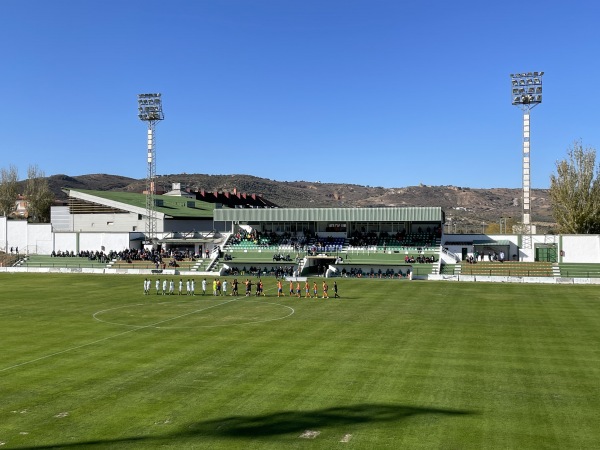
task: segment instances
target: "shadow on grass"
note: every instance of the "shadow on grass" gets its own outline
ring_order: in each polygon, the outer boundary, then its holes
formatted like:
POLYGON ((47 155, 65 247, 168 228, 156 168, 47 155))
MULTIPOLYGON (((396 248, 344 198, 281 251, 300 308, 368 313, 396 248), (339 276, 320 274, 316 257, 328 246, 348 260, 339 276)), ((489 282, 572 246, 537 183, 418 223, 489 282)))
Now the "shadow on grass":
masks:
POLYGON ((147 446, 158 445, 161 441, 173 443, 179 439, 207 438, 238 439, 257 437, 277 436, 292 433, 301 433, 307 430, 322 430, 343 426, 374 423, 399 422, 414 416, 427 415, 455 416, 477 414, 471 411, 384 404, 358 404, 360 405, 337 407, 307 411, 285 411, 262 415, 244 416, 232 416, 190 423, 184 428, 174 432, 160 435, 136 436, 125 438, 106 439, 72 443, 53 444, 18 448, 40 449, 101 446, 110 445, 142 444, 147 446))
POLYGON ((372 404, 363 404, 354 406, 338 407, 309 411, 287 411, 255 416, 235 416, 194 423, 189 426, 191 433, 234 438, 280 435, 295 432, 302 432, 308 429, 320 430, 345 425, 369 423, 401 421, 412 416, 427 414, 450 415, 464 415, 473 413, 466 411, 431 408, 425 408, 396 405, 372 404))

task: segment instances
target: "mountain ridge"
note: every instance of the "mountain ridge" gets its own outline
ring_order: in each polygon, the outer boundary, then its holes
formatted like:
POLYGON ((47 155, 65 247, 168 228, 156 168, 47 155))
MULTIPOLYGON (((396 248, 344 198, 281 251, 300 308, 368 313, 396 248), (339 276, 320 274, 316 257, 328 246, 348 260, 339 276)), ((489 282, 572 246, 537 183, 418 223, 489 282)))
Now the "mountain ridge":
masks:
MULTIPOLYGON (((243 174, 217 175, 184 173, 157 176, 157 185, 167 191, 171 189, 172 183, 179 182, 184 189, 227 192, 237 191, 260 195, 281 207, 379 207, 386 206, 409 207, 439 206, 445 211, 447 219, 451 219, 459 226, 477 228, 483 224, 498 223, 501 218, 513 217, 515 224, 522 215, 522 189, 508 188, 473 188, 457 186, 440 186, 424 185, 389 188, 366 186, 348 183, 336 183, 305 181, 280 181, 243 174)), ((67 200, 63 188, 116 191, 143 192, 147 180, 107 174, 92 174, 73 176, 58 174, 47 177, 48 183, 57 200, 67 200)), ((533 221, 539 227, 552 228, 553 222, 548 189, 531 189, 533 221)))

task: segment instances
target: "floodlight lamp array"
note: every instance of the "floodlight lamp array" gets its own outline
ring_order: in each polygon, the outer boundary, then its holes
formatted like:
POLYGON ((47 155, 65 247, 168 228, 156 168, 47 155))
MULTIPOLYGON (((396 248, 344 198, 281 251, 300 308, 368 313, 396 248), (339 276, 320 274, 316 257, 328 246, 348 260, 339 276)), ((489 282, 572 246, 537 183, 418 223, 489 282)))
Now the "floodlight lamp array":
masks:
POLYGON ((154 121, 163 120, 164 116, 162 110, 162 102, 160 93, 156 93, 152 94, 138 94, 138 118, 143 121, 154 121))
POLYGON ((522 73, 510 74, 512 87, 512 104, 523 107, 532 107, 542 102, 542 77, 545 72, 530 72, 526 73, 522 73))

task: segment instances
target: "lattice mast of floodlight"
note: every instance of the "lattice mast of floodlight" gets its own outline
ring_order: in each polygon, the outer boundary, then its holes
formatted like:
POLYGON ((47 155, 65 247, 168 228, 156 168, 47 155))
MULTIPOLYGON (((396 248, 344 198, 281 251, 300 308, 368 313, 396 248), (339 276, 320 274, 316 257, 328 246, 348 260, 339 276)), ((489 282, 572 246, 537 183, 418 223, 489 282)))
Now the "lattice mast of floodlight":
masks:
POLYGON ((164 119, 162 108, 161 93, 155 93, 153 94, 138 94, 138 118, 147 123, 147 166, 146 189, 146 222, 145 227, 146 241, 154 243, 157 237, 157 218, 155 206, 156 182, 155 184, 156 171, 155 127, 158 122, 164 119))
POLYGON ((523 248, 531 248, 531 236, 532 232, 531 221, 531 189, 530 166, 530 115, 531 109, 542 103, 542 77, 545 72, 529 72, 523 73, 511 74, 512 104, 519 107, 523 112, 523 144, 522 148, 523 154, 522 174, 523 192, 523 213, 522 222, 523 226, 522 233, 525 238, 523 244, 523 248))

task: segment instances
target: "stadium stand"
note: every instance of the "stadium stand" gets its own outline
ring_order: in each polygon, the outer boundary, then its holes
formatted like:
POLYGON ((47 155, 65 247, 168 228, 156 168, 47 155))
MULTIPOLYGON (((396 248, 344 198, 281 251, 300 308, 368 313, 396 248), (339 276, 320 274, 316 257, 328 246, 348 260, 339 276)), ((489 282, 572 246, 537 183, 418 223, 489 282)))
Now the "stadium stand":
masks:
POLYGON ((504 262, 480 262, 473 264, 463 262, 457 265, 455 273, 463 275, 503 276, 551 277, 554 276, 553 263, 547 262, 520 262, 516 261, 504 262))

